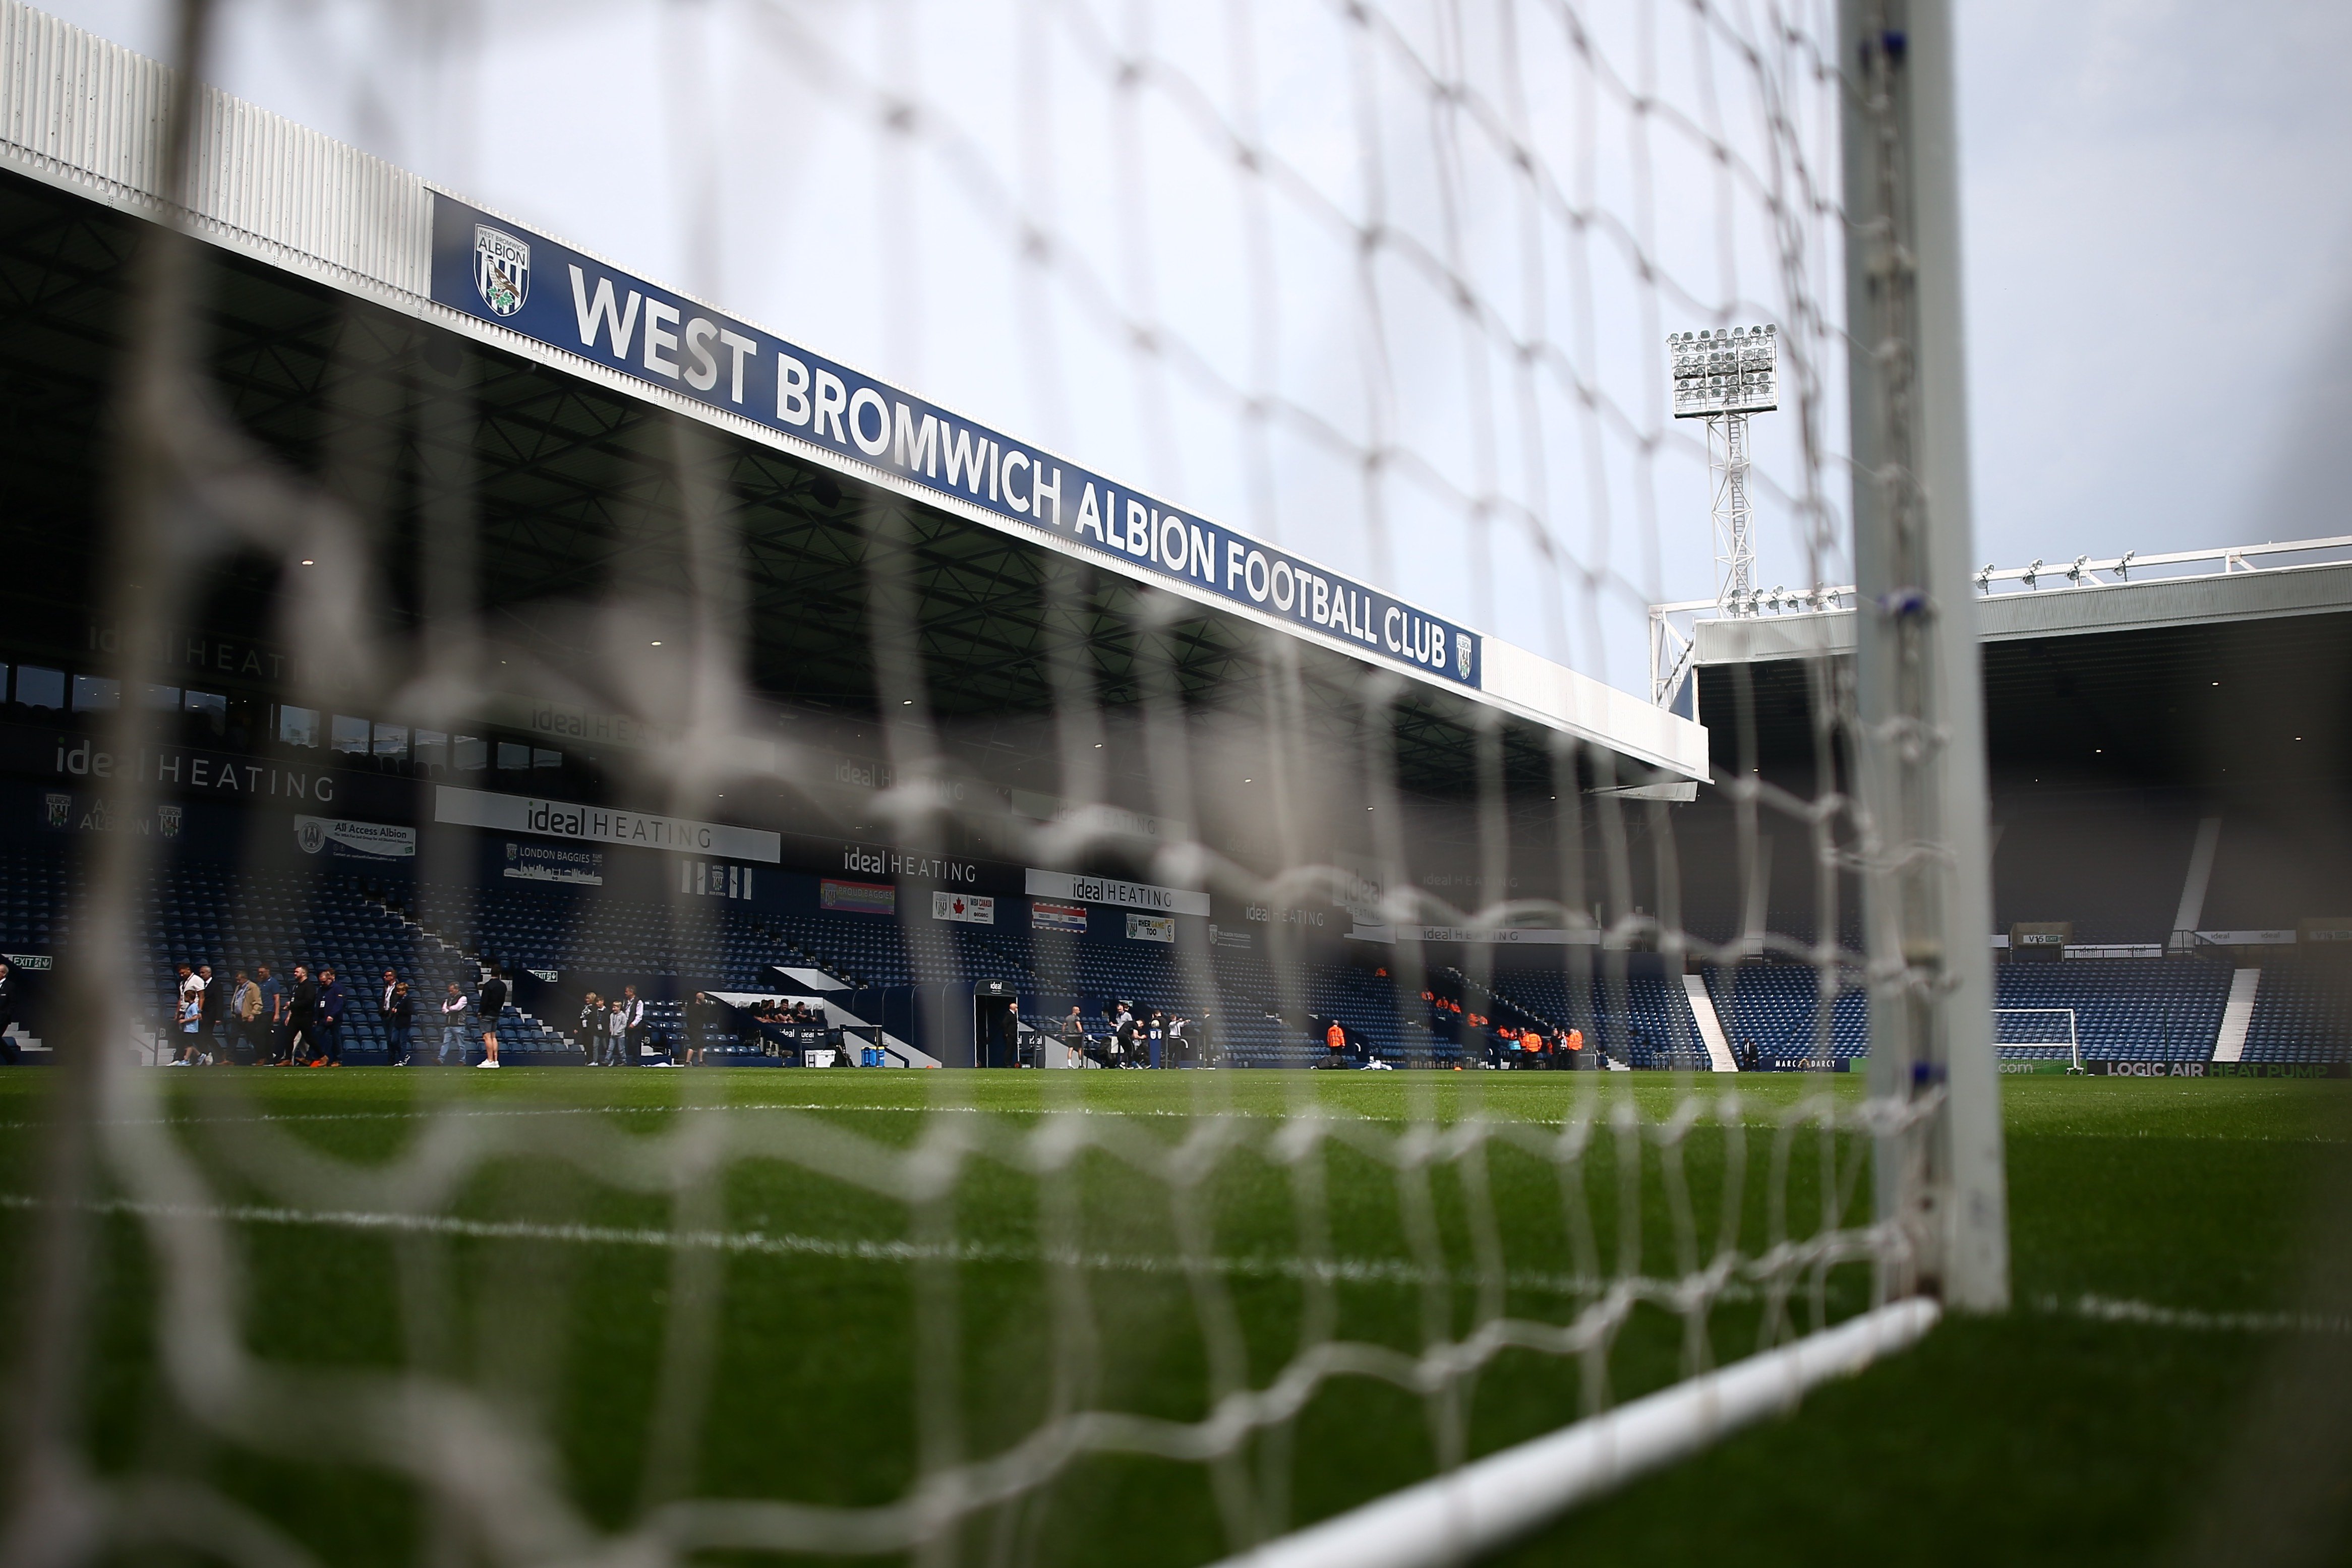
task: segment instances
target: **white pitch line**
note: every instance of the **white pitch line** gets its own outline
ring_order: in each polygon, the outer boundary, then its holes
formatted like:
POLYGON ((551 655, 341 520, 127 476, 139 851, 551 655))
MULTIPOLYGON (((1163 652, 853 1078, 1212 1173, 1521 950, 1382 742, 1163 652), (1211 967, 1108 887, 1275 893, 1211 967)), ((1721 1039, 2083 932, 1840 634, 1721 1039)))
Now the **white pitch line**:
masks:
MULTIPOLYGON (((1127 1111, 1085 1107, 1020 1107, 935 1106, 921 1103, 799 1102, 680 1105, 649 1103, 541 1107, 450 1108, 347 1112, 268 1113, 247 1116, 195 1116, 102 1119, 87 1124, 101 1126, 178 1126, 485 1118, 489 1119, 600 1114, 835 1111, 880 1113, 1042 1115, 1073 1113, 1084 1115, 1151 1117, 1192 1120, 1221 1114, 1276 1119, 1276 1113, 1239 1111, 1202 1113, 1148 1109, 1127 1111)), ((57 1124, 51 1121, 0 1122, 0 1130, 32 1130, 57 1124)))
MULTIPOLYGON (((117 1197, 82 1205, 89 1212, 143 1218, 175 1218, 472 1239, 673 1249, 706 1249, 752 1255, 816 1257, 842 1260, 899 1264, 926 1261, 1011 1264, 1072 1264, 1091 1271, 1181 1275, 1190 1266, 1181 1255, 1066 1251, 971 1242, 938 1246, 903 1241, 828 1238, 756 1231, 678 1231, 645 1228, 472 1219, 452 1216, 361 1210, 315 1211, 267 1206, 156 1204, 117 1197)), ((1465 1286, 1477 1284, 1475 1273, 1435 1275, 1402 1260, 1339 1259, 1315 1263, 1296 1257, 1211 1257, 1202 1260, 1210 1271, 1233 1277, 1318 1279, 1336 1283, 1418 1286, 1433 1281, 1465 1286)), ((1610 1283, 1550 1273, 1511 1271, 1504 1279, 1509 1288, 1570 1296, 1597 1294, 1610 1283)), ((48 1207, 46 1200, 26 1194, 0 1194, 0 1209, 32 1210, 48 1207)))
MULTIPOLYGON (((865 1112, 926 1111, 932 1108, 921 1105, 858 1104, 810 1102, 731 1104, 686 1107, 656 1104, 557 1106, 551 1107, 444 1108, 343 1112, 266 1113, 248 1116, 178 1116, 100 1119, 88 1124, 100 1126, 179 1126, 453 1119, 489 1119, 697 1111, 808 1111, 838 1109, 865 1112)), ((50 1121, 0 1122, 0 1130, 30 1130, 57 1124, 50 1121)))
POLYGON ((2352 1315, 2280 1312, 2208 1311, 2169 1308, 2145 1302, 2085 1294, 2069 1301, 2046 1295, 2035 1301, 2042 1312, 2107 1322, 2127 1323, 2203 1332, 2273 1333, 2281 1333, 2352 1334, 2352 1315))
MULTIPOLYGON (((1086 1105, 937 1105, 918 1102, 901 1103, 806 1101, 690 1105, 644 1103, 537 1107, 436 1108, 341 1112, 287 1112, 242 1116, 177 1116, 99 1119, 85 1124, 99 1126, 186 1126, 480 1118, 488 1119, 606 1114, 774 1112, 842 1112, 862 1113, 1023 1116, 1079 1115, 1093 1117, 1196 1121, 1224 1117, 1276 1121, 1297 1120, 1299 1112, 1227 1107, 1207 1110, 1097 1107, 1086 1105)), ((1370 1115, 1355 1110, 1337 1109, 1333 1119, 1384 1125, 1412 1124, 1413 1117, 1370 1115)), ((58 1124, 53 1120, 0 1121, 0 1131, 37 1130, 58 1124)), ((1516 1125, 1556 1127, 1566 1125, 1566 1118, 1513 1117, 1501 1120, 1516 1125)), ((1737 1125, 1771 1130, 1780 1124, 1774 1119, 1743 1118, 1737 1125)), ((1431 1124, 1450 1127, 1458 1117, 1431 1124)))
MULTIPOLYGON (((1181 1275, 1191 1266, 1181 1255, 1050 1251, 1045 1249, 964 1242, 939 1246, 910 1242, 732 1231, 672 1231, 660 1228, 471 1219, 454 1216, 356 1210, 318 1211, 248 1205, 194 1206, 107 1198, 84 1206, 92 1212, 142 1218, 189 1218, 215 1221, 491 1239, 677 1249, 708 1249, 751 1255, 821 1257, 833 1260, 899 1264, 925 1261, 1012 1264, 1072 1264, 1090 1271, 1181 1275)), ((2069 1301, 2044 1294, 2033 1303, 2045 1313, 2200 1332, 2352 1333, 2352 1316, 2284 1312, 2206 1312, 2086 1294, 2069 1301)), ((1318 1279, 1338 1283, 1420 1286, 1433 1281, 1466 1287, 1478 1283, 1475 1272, 1438 1275, 1402 1260, 1335 1259, 1314 1264, 1298 1258, 1213 1256, 1202 1260, 1210 1271, 1232 1277, 1318 1279)), ((1508 1288, 1567 1295, 1591 1295, 1609 1283, 1561 1274, 1510 1270, 1504 1277, 1508 1288)), ((45 1200, 29 1195, 0 1193, 0 1208, 25 1211, 47 1207, 45 1200)))

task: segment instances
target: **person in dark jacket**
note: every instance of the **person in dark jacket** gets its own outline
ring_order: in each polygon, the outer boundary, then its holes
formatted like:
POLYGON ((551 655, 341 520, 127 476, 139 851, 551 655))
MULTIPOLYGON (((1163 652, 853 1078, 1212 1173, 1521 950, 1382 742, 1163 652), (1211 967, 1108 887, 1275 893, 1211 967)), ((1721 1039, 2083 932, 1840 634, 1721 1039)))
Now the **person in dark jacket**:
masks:
POLYGON ((476 1066, 496 1070, 499 1065, 498 1057, 499 1042, 496 1029, 508 1000, 508 985, 494 967, 486 967, 486 977, 479 994, 478 1009, 483 1030, 484 1060, 476 1066))
POLYGON ((605 1005, 598 994, 592 990, 584 993, 578 1025, 580 1044, 586 1055, 586 1065, 593 1068, 604 1066, 604 1042, 607 1038, 605 1005))
MULTIPOLYGON (((377 997, 379 1016, 386 1033, 388 1065, 404 1065, 410 1053, 407 1021, 395 1022, 395 1000, 401 985, 394 969, 387 967, 383 972, 377 997)), ((413 1004, 408 1014, 408 1019, 413 1021, 413 1004)))
POLYGON ((322 967, 316 1007, 317 1032, 322 1052, 310 1065, 338 1067, 342 1066, 341 1030, 349 998, 331 967, 322 967))
POLYGON ((633 1067, 641 1065, 643 1061, 643 1044, 646 1033, 646 1005, 634 986, 625 986, 621 1004, 623 1011, 623 1065, 633 1067))
POLYGON ((284 1030, 280 1058, 274 1065, 309 1065, 309 1057, 318 1052, 317 1016, 319 987, 304 965, 297 964, 292 970, 292 985, 286 998, 284 1030))
POLYGON ((394 1066, 405 1066, 410 1064, 415 1006, 408 982, 401 980, 394 982, 384 1013, 388 1041, 388 1059, 394 1066))
POLYGON ((705 1054, 711 1035, 719 1031, 719 1005, 705 992, 697 992, 686 1010, 687 1038, 687 1061, 691 1065, 706 1065, 705 1054))
POLYGON ((209 964, 199 967, 197 972, 205 983, 200 1003, 200 1053, 215 1061, 226 1060, 226 1043, 222 1038, 228 1017, 228 986, 216 981, 209 964))
POLYGON ((457 981, 451 980, 446 984, 446 996, 439 1007, 442 1023, 442 1040, 436 1058, 436 1065, 446 1065, 452 1057, 462 1066, 465 1049, 464 1021, 468 1004, 457 981))
POLYGON ((269 965, 257 966, 256 973, 261 1008, 254 1042, 255 1061, 257 1065, 274 1065, 283 1058, 286 1006, 288 995, 287 986, 276 978, 269 965))

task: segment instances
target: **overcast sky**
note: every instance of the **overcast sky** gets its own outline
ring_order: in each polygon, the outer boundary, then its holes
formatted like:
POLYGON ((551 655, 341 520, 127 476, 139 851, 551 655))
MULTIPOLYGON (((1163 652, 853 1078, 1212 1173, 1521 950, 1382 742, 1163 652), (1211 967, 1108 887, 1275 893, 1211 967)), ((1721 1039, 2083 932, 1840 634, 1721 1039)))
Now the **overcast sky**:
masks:
MULTIPOLYGON (((371 5, 232 0, 213 76, 229 89, 969 413, 1153 487, 1178 505, 1261 533, 1633 688, 1641 682, 1640 601, 1711 593, 1705 466, 1680 429, 1647 471, 1631 446, 1578 474, 1573 409, 1549 434, 1553 529, 1613 588, 1561 612, 1510 591, 1541 568, 1509 544, 1483 558, 1444 502, 1404 497, 1367 539, 1353 475, 1306 441, 1282 450, 1261 495, 1216 399, 1178 376, 1119 374, 1123 339, 1089 344, 1083 309, 1024 318, 1020 271, 951 157, 898 170, 845 80, 903 87, 946 110, 1015 185, 1045 164, 1023 150, 1056 139, 1050 200, 1082 242, 1150 174, 1151 264, 1136 273, 1131 235, 1084 259, 1192 332, 1211 368, 1249 379, 1247 222, 1226 214, 1230 171, 1122 158, 1082 66, 1028 78, 1036 42, 981 5, 820 0, 781 12, 748 0, 371 5), (800 46, 777 15, 812 19, 848 68, 822 90, 789 66, 800 46), (921 192, 914 215, 877 200, 884 188, 921 192), (1577 622, 1565 643, 1528 620, 1577 622)), ((1958 16, 1978 559, 2001 564, 2352 532, 2334 511, 2339 428, 2352 413, 2352 105, 2339 67, 2352 53, 2352 5, 2284 0, 2217 6, 2179 0, 1961 0, 1958 16)), ((1345 58, 1307 5, 1257 45, 1269 144, 1351 189, 1345 58)), ((1392 414, 1454 482, 1517 459, 1477 451, 1475 377, 1456 385, 1454 337, 1408 303, 1391 307, 1383 361, 1406 390, 1392 414)), ((1276 381, 1305 407, 1345 409, 1365 350, 1328 277, 1286 253, 1274 302, 1286 348, 1276 381)), ((1601 281, 1595 382, 1644 422, 1654 330, 1694 323, 1675 301, 1601 281)), ((66 18, 151 54, 167 50, 160 0, 47 0, 66 18)), ((1786 308, 1749 237, 1732 239, 1734 287, 1708 295, 1713 262, 1690 262, 1699 293, 1762 316, 1786 308)), ((1761 581, 1801 582, 1807 572, 1784 507, 1768 500, 1761 581)), ((1507 254, 1515 239, 1499 194, 1461 224, 1472 249, 1507 254)), ((1665 260, 1715 256, 1704 221, 1680 232, 1671 211, 1652 243, 1665 260)), ((1793 419, 1759 421, 1767 480, 1794 473, 1793 419)), ((1663 195, 1704 210, 1709 187, 1664 160, 1652 175, 1663 195)), ((1166 19, 1232 11, 1167 6, 1150 47, 1182 62, 1193 40, 1166 19)), ((1402 155, 1382 174, 1398 208, 1433 199, 1402 155)), ((1505 265, 1479 279, 1497 300, 1524 291, 1505 265)), ((1310 257, 1318 240, 1276 225, 1276 243, 1310 257)), ((1202 79, 1228 68, 1202 26, 1202 79)), ((1608 190, 1599 203, 1638 218, 1636 193, 1608 190)), ((1508 399, 1483 420, 1511 446, 1508 399)), ((1605 38, 1621 5, 1589 6, 1605 38)), ((1139 134, 1180 146, 1180 131, 1145 124, 1139 134)))

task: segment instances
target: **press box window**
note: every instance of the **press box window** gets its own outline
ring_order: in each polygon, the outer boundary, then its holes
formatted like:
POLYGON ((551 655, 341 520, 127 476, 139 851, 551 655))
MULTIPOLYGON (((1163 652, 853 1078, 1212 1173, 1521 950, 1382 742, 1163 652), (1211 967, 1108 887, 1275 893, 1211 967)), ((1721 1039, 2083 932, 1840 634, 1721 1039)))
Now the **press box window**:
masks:
POLYGON ((407 727, 383 724, 373 726, 373 754, 380 758, 405 758, 409 754, 410 736, 407 727))
POLYGON ((181 707, 183 712, 201 716, 211 734, 217 736, 225 733, 226 726, 227 700, 223 695, 187 689, 182 695, 181 707))
POLYGON ((282 745, 314 748, 319 743, 319 714, 317 710, 282 705, 278 710, 278 739, 282 745))
POLYGON ((73 678, 73 709, 77 712, 111 710, 119 706, 119 682, 112 678, 76 674, 73 678))
POLYGON ((497 747, 497 767, 502 770, 526 770, 531 767, 531 747, 501 741, 497 747))
POLYGON ((563 766, 563 757, 560 751, 539 748, 532 750, 532 766, 536 768, 555 768, 563 766))
POLYGON ((415 732, 414 742, 415 761, 422 765, 446 767, 449 761, 449 738, 446 732, 419 729, 415 732))
POLYGON ((370 749, 371 726, 367 719, 337 715, 332 718, 331 748, 339 752, 366 755, 370 749))
POLYGON ((65 677, 62 672, 53 669, 30 666, 18 666, 16 672, 16 701, 23 706, 58 710, 65 707, 65 677))
POLYGON ((480 770, 488 765, 488 743, 482 738, 460 735, 454 738, 454 767, 462 771, 480 770))
POLYGON ((168 712, 176 710, 180 707, 181 689, 175 686, 147 685, 144 689, 146 706, 152 709, 168 712))

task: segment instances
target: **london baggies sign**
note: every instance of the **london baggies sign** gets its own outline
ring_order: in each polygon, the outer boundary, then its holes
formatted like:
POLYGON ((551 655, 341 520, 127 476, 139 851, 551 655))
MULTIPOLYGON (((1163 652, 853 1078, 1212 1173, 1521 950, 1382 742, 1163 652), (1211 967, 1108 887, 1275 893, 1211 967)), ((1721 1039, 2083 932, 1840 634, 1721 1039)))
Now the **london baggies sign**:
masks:
POLYGON ((1411 667, 1457 686, 1483 685, 1483 641, 1474 632, 988 429, 767 332, 436 191, 430 295, 438 303, 629 378, 730 413, 1013 527, 1049 537, 1121 568, 1245 608, 1359 655, 1411 667))

